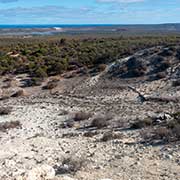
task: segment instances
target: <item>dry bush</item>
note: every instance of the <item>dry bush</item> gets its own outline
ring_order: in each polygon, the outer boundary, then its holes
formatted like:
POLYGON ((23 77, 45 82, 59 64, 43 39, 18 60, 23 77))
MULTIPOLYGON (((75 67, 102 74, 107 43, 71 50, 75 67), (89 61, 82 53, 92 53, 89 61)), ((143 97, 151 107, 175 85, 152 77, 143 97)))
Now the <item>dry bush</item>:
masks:
POLYGON ((115 120, 113 123, 113 128, 123 128, 127 127, 127 124, 129 124, 125 121, 121 119, 117 119, 119 120, 115 120))
POLYGON ((157 72, 155 79, 158 79, 156 80, 162 79, 166 77, 166 72, 159 72, 158 74, 157 72))
POLYGON ((175 53, 170 49, 164 49, 163 51, 159 53, 159 55, 164 57, 171 56, 175 53))
POLYGON ((12 77, 7 77, 2 81, 5 82, 11 82, 12 81, 12 77))
POLYGON ((0 115, 7 115, 11 113, 12 109, 11 107, 0 107, 0 115))
POLYGON ((2 95, 0 98, 0 100, 5 100, 10 98, 10 96, 6 95, 2 95))
POLYGON ((142 138, 145 142, 152 143, 157 143, 158 140, 158 144, 160 142, 164 143, 166 142, 170 142, 172 138, 172 135, 171 130, 166 127, 156 127, 158 128, 153 127, 152 128, 148 128, 144 129, 141 131, 140 130, 140 134, 142 138))
POLYGON ((168 126, 171 130, 173 135, 174 135, 177 140, 180 140, 180 112, 177 112, 173 114, 172 115, 174 119, 173 121, 168 122, 168 126))
POLYGON ((173 118, 179 122, 180 125, 180 112, 177 112, 172 114, 173 118))
POLYGON ((142 129, 140 132, 140 136, 141 136, 143 140, 147 142, 152 141, 152 138, 154 129, 152 128, 145 128, 147 129, 142 129))
POLYGON ((74 121, 81 121, 89 119, 91 116, 92 118, 92 114, 88 112, 84 112, 80 111, 81 112, 76 112, 74 116, 74 121))
POLYGON ((161 56, 157 55, 158 56, 153 56, 152 58, 152 62, 154 65, 158 65, 165 60, 165 58, 161 56))
POLYGON ((11 97, 17 97, 24 96, 24 91, 25 90, 22 89, 18 90, 11 95, 11 97))
POLYGON ((6 89, 11 87, 12 86, 12 82, 11 81, 7 81, 5 85, 2 86, 2 89, 6 89))
POLYGON ((178 50, 177 48, 176 57, 177 58, 180 60, 180 47, 178 50))
POLYGON ((168 73, 164 72, 166 70, 171 66, 171 61, 170 60, 166 60, 164 59, 163 61, 159 62, 156 64, 155 65, 154 69, 155 67, 154 72, 155 72, 158 74, 156 75, 157 77, 159 73, 159 77, 160 75, 163 76, 160 74, 164 74, 163 75, 168 73))
POLYGON ((107 65, 105 64, 100 64, 98 67, 99 71, 104 71, 106 69, 107 65))
POLYGON ((160 127, 154 130, 154 137, 152 138, 156 139, 167 140, 169 139, 171 135, 171 131, 166 127, 160 127))
POLYGON ((180 86, 180 79, 173 81, 172 84, 173 87, 177 87, 180 86))
POLYGON ((85 164, 85 160, 84 158, 76 157, 66 157, 68 158, 64 158, 61 165, 59 166, 55 166, 54 168, 56 172, 56 175, 63 174, 74 174, 82 168, 85 164))
POLYGON ((146 101, 160 102, 167 102, 165 103, 173 102, 177 102, 180 100, 178 98, 174 97, 158 97, 148 96, 150 97, 146 97, 146 101))
POLYGON ((174 134, 174 135, 176 139, 176 140, 180 140, 180 124, 176 124, 178 125, 176 126, 172 129, 172 134, 174 134))
POLYGON ((5 132, 10 129, 19 128, 21 127, 21 123, 18 121, 12 121, 8 122, 4 122, 0 123, 0 131, 5 132))
POLYGON ((105 142, 115 139, 120 139, 124 136, 122 134, 113 132, 114 131, 107 131, 109 132, 105 132, 100 140, 104 142, 105 142))
POLYGON ((151 118, 147 118, 142 120, 137 120, 131 124, 130 128, 133 129, 140 129, 146 127, 153 125, 151 124, 153 123, 151 118))
POLYGON ((99 129, 102 128, 107 127, 109 124, 109 120, 113 119, 112 115, 108 114, 104 115, 98 115, 95 117, 93 119, 90 126, 93 127, 95 127, 99 129))
POLYGON ((65 110, 61 110, 61 112, 57 115, 62 116, 70 114, 69 113, 69 111, 65 110))
POLYGON ((42 89, 47 90, 51 90, 57 87, 58 85, 58 81, 54 80, 47 82, 47 84, 46 85, 42 87, 42 89))
POLYGON ((95 136, 99 134, 99 131, 86 131, 88 132, 84 132, 83 135, 85 137, 91 137, 95 136))

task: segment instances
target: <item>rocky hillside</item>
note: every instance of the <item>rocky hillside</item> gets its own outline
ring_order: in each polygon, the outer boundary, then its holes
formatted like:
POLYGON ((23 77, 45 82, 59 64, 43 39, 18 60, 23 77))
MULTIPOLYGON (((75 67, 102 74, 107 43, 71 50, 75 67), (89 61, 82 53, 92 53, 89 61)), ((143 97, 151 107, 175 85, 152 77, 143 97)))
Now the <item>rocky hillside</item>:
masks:
POLYGON ((122 180, 152 180, 156 179, 161 180, 179 180, 180 174, 180 110, 180 85, 179 81, 180 75, 180 65, 179 50, 178 46, 165 47, 159 46, 138 52, 132 56, 117 61, 108 65, 103 71, 94 73, 94 69, 89 71, 89 74, 83 75, 76 74, 76 76, 65 78, 67 74, 48 78, 41 84, 33 84, 29 76, 25 74, 15 76, 2 76, 0 80, 1 93, 0 108, 0 179, 5 180, 122 180))
POLYGON ((117 77, 125 79, 126 78, 138 78, 140 77, 150 81, 166 78, 176 79, 180 78, 180 50, 179 46, 164 47, 160 46, 149 49, 144 50, 139 52, 132 56, 127 58, 124 61, 120 60, 116 62, 110 67, 109 72, 113 77, 117 77))

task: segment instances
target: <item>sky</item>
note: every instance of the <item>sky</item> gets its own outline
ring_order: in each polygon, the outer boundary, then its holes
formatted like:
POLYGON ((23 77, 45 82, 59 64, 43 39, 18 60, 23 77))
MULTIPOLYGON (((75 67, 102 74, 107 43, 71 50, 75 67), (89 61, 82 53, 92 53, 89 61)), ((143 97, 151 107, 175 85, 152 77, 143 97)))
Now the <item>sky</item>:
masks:
POLYGON ((0 0, 0 24, 148 24, 171 23, 180 23, 180 0, 0 0))

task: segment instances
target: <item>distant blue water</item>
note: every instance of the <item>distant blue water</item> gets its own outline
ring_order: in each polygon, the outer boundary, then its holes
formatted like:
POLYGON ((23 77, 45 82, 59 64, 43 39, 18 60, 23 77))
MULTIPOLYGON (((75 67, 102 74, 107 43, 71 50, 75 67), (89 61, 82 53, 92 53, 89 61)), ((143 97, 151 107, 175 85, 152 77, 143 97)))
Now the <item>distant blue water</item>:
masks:
POLYGON ((101 27, 105 26, 107 27, 110 26, 117 26, 119 25, 105 24, 89 24, 83 25, 85 24, 81 25, 82 24, 76 25, 71 25, 59 24, 55 24, 39 25, 29 24, 27 25, 0 25, 0 27, 1 29, 6 28, 10 29, 19 28, 51 28, 55 27, 64 28, 74 28, 89 27, 99 27, 103 26, 101 27))

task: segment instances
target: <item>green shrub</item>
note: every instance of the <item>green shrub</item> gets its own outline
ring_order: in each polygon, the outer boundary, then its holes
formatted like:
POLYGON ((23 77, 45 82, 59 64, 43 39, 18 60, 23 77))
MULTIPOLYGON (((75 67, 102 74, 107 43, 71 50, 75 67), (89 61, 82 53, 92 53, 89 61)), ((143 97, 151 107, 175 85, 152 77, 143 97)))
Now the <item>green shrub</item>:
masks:
POLYGON ((34 72, 33 76, 41 78, 43 78, 47 77, 47 75, 46 70, 40 67, 38 68, 34 71, 34 72))

